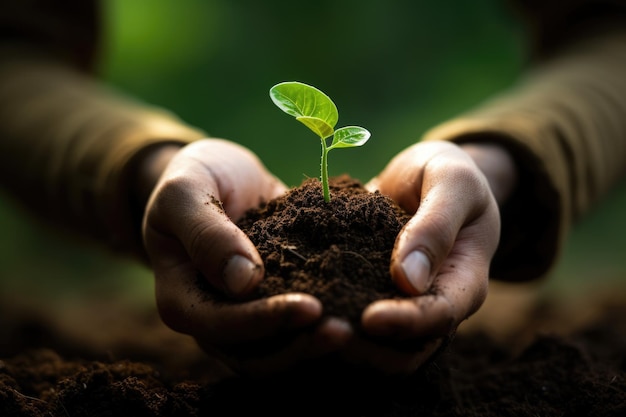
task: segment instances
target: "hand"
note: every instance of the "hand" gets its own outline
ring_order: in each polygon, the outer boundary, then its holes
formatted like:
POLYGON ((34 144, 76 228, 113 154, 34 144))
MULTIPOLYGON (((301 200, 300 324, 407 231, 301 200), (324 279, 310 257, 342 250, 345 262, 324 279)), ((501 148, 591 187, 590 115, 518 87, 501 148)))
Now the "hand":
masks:
POLYGON ((347 358, 390 373, 408 373, 420 367, 453 335, 458 325, 477 310, 486 298, 490 263, 499 241, 500 225, 499 211, 493 189, 499 198, 505 199, 514 184, 514 165, 506 153, 494 145, 470 145, 464 149, 452 143, 432 141, 416 144, 397 155, 379 175, 368 183, 368 188, 389 196, 414 215, 397 237, 391 260, 391 275, 397 286, 412 297, 405 300, 381 300, 368 306, 362 316, 362 326, 366 333, 381 343, 363 339, 354 340, 345 352, 347 358))
MULTIPOLYGON (((254 245, 234 223, 245 211, 286 192, 286 186, 268 172, 255 155, 245 148, 225 140, 205 139, 191 144, 171 154, 146 206, 143 225, 144 242, 155 275, 157 305, 163 321, 173 329, 193 336, 204 349, 220 358, 236 372, 257 373, 279 370, 303 359, 320 355, 334 349, 349 337, 350 328, 336 320, 319 321, 323 310, 318 299, 306 294, 285 294, 248 302, 245 298, 264 276, 263 262, 254 245)), ((160 170, 153 165, 164 165, 160 158, 148 158, 144 172, 147 177, 160 170)))

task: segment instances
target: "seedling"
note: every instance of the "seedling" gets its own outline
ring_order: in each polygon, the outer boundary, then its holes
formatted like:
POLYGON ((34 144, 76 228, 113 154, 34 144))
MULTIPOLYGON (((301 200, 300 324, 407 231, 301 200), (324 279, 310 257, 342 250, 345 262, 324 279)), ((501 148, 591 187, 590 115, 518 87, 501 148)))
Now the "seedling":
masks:
POLYGON ((286 113, 294 117, 310 129, 320 137, 322 149, 321 162, 321 180, 324 200, 329 203, 330 197, 328 178, 328 153, 331 149, 356 147, 364 144, 371 136, 369 131, 359 126, 349 126, 340 128, 336 130, 334 128, 338 120, 338 111, 336 106, 326 94, 314 87, 300 82, 282 82, 270 88, 270 97, 277 106, 286 113), (328 145, 327 140, 332 137, 331 145, 328 145))

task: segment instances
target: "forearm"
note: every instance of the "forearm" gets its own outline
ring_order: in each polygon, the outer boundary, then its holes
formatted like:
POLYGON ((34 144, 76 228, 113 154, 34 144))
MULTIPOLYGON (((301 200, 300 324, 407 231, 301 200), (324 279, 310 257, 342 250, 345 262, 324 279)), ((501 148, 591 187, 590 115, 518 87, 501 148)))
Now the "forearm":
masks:
POLYGON ((6 187, 29 207, 52 220, 109 243, 111 247, 119 250, 137 252, 140 244, 139 228, 131 213, 136 212, 135 180, 137 158, 145 158, 144 148, 166 143, 182 145, 205 136, 202 132, 186 126, 171 114, 128 99, 106 89, 93 79, 61 63, 36 54, 20 54, 11 59, 5 53, 0 63, 0 169, 6 187))
POLYGON ((494 274, 500 278, 522 280, 544 275, 553 264, 571 224, 595 205, 623 174, 626 161, 626 81, 626 30, 597 36, 575 45, 534 69, 513 89, 486 103, 477 109, 440 126, 427 133, 424 140, 450 140, 461 144, 478 143, 496 143, 511 156, 519 172, 515 191, 501 207, 503 219, 502 244, 494 261, 494 274))

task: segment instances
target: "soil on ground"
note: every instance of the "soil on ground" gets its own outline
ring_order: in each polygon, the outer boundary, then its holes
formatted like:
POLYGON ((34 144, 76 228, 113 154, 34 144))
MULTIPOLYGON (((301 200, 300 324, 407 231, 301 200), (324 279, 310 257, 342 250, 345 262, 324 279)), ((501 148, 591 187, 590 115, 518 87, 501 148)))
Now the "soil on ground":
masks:
MULTIPOLYGON (((172 332, 160 321, 155 308, 143 309, 119 305, 113 300, 91 300, 58 314, 41 305, 22 304, 4 295, 0 301, 0 416, 173 416, 292 415, 397 416, 626 416, 626 298, 623 289, 598 297, 589 296, 567 311, 553 303, 531 302, 504 338, 484 326, 468 326, 469 331, 460 331, 450 345, 430 363, 409 377, 385 377, 364 371, 336 372, 331 363, 318 362, 272 376, 252 378, 226 376, 222 367, 202 352, 189 337, 172 332)), ((268 203, 255 215, 250 214, 246 224, 260 233, 259 247, 267 263, 268 277, 258 295, 297 290, 317 294, 328 310, 353 320, 365 306, 374 299, 401 296, 389 283, 388 268, 378 269, 375 262, 387 263, 395 235, 407 219, 406 214, 386 202, 384 210, 377 206, 385 197, 371 193, 361 202, 364 192, 358 182, 345 178, 335 184, 331 201, 332 207, 358 208, 342 217, 325 213, 315 226, 307 226, 304 219, 313 206, 288 209, 291 199, 317 200, 319 189, 313 180, 309 185, 315 192, 300 189, 292 196, 268 203), (258 220, 287 207, 289 220, 259 224, 258 220), (356 248, 350 246, 357 238, 341 237, 343 232, 357 228, 369 237, 356 248), (306 240, 291 240, 291 234, 305 232, 306 240), (313 272, 315 283, 309 282, 305 270, 313 272), (383 236, 386 229, 393 230, 393 236, 383 236), (365 219, 353 226, 350 220, 365 219), (397 217, 389 215, 389 206, 397 217)), ((496 314, 486 319, 502 317, 516 306, 507 302, 495 307, 496 314)))

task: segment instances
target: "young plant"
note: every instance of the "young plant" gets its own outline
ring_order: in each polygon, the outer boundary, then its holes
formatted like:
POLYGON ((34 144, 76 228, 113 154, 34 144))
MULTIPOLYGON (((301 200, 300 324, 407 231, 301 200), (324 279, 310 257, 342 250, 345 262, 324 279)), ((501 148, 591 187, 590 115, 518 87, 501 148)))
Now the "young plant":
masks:
POLYGON ((370 132, 360 126, 348 126, 335 130, 334 128, 338 120, 338 111, 336 106, 328 96, 313 86, 298 82, 282 82, 270 88, 270 97, 277 106, 286 113, 294 117, 310 129, 320 137, 322 149, 321 162, 321 180, 324 200, 329 203, 330 197, 328 178, 328 153, 331 149, 355 147, 363 145, 370 137, 370 132), (332 137, 332 142, 328 145, 327 140, 332 137))

